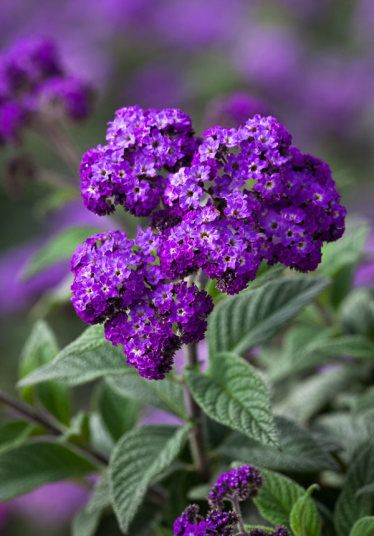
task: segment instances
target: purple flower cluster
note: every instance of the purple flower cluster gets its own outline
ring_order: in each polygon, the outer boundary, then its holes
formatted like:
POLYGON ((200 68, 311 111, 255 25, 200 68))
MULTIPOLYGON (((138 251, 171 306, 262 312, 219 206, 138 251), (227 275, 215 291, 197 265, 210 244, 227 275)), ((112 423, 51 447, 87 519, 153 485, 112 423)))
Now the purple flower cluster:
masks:
POLYGON ((208 495, 208 499, 211 506, 215 508, 221 508, 225 500, 236 500, 240 502, 244 501, 256 496, 263 483, 263 480, 260 471, 249 465, 244 465, 237 468, 234 468, 229 471, 222 474, 211 488, 208 495))
POLYGON ((171 368, 173 354, 181 344, 201 340, 206 328, 206 318, 213 306, 207 295, 182 280, 201 271, 205 277, 215 279, 219 289, 230 294, 238 293, 255 277, 261 261, 265 260, 270 264, 279 263, 303 271, 314 270, 320 261, 322 242, 336 240, 343 234, 345 213, 328 166, 314 157, 303 154, 291 144, 291 135, 275 118, 256 115, 239 128, 214 127, 206 131, 201 139, 194 136, 190 118, 177 109, 147 110, 135 106, 118 110, 114 119, 108 126, 105 145, 89 150, 83 157, 81 166, 82 194, 86 207, 99 214, 108 214, 119 204, 136 216, 149 216, 151 224, 147 231, 140 231, 133 242, 120 233, 89 239, 73 258, 72 268, 74 272, 73 303, 82 319, 90 323, 105 322, 106 337, 115 344, 122 344, 129 363, 137 367, 143 377, 159 379, 171 368))
POLYGON ((195 505, 190 505, 174 522, 173 530, 174 536, 231 536, 235 534, 235 530, 238 522, 238 517, 234 512, 230 511, 226 512, 217 510, 210 510, 205 518, 199 514, 199 507, 195 505))
POLYGON ((64 72, 58 52, 54 43, 48 39, 40 38, 28 38, 18 42, 0 54, 0 143, 15 142, 19 137, 21 129, 38 113, 55 113, 56 108, 63 111, 64 115, 72 119, 79 119, 84 117, 89 113, 90 105, 90 88, 80 80, 71 77, 64 72))
POLYGON ((128 211, 137 216, 148 216, 158 206, 166 184, 165 173, 175 172, 183 165, 189 165, 196 145, 189 116, 176 109, 155 110, 151 109, 144 110, 137 106, 119 109, 113 121, 109 123, 106 135, 106 143, 88 151, 83 157, 81 167, 81 188, 85 206, 98 214, 108 214, 114 210, 115 205, 123 205, 128 211))
POLYGON ((89 323, 105 322, 105 337, 114 344, 122 344, 129 365, 137 368, 141 376, 150 379, 161 379, 172 369, 174 352, 184 343, 197 342, 202 338, 206 329, 206 319, 212 308, 212 302, 209 296, 194 285, 186 282, 172 282, 164 276, 153 253, 158 241, 151 233, 140 230, 135 240, 130 240, 120 231, 99 234, 89 238, 84 244, 78 247, 72 259, 71 266, 75 276, 72 288, 74 307, 81 318, 89 323))

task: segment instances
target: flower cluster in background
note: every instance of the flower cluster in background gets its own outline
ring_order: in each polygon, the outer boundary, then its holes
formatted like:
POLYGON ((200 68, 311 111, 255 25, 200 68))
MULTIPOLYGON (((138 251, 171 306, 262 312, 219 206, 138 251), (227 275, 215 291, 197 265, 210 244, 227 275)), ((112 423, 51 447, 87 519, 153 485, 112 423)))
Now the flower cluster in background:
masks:
POLYGON ((42 38, 28 38, 17 42, 0 54, 0 143, 14 142, 18 140, 23 127, 33 121, 38 122, 38 115, 57 116, 67 117, 74 120, 81 119, 87 116, 90 110, 91 91, 88 85, 78 78, 65 73, 55 42, 42 38))
MULTIPOLYGON (((198 505, 189 505, 180 516, 175 520, 173 528, 175 536, 233 536, 243 533, 237 531, 243 524, 239 503, 247 500, 256 496, 263 483, 262 477, 259 471, 250 465, 243 465, 220 475, 208 493, 210 509, 204 518, 200 513, 198 505), (233 510, 224 511, 224 501, 231 503, 233 510)), ((268 534, 275 536, 289 536, 289 531, 283 527, 278 527, 271 532, 256 528, 250 530, 245 533, 251 536, 264 536, 268 534)))
POLYGON ((151 216, 151 226, 145 231, 140 230, 133 242, 120 232, 94 236, 79 247, 71 262, 74 275, 73 304, 80 317, 88 323, 105 322, 106 338, 115 344, 122 344, 129 365, 135 366, 146 379, 162 379, 172 366, 174 352, 184 343, 197 342, 203 338, 212 304, 210 298, 192 283, 182 282, 184 278, 200 272, 216 281, 219 289, 230 294, 236 294, 254 279, 262 259, 271 264, 279 263, 303 271, 314 270, 320 261, 322 242, 337 240, 344 232, 345 212, 327 164, 292 147, 290 134, 275 118, 255 115, 238 129, 218 127, 209 128, 201 138, 194 137, 190 117, 177 109, 145 110, 136 106, 119 110, 107 129, 107 145, 89 150, 83 157, 81 166, 82 194, 85 206, 97 214, 108 214, 119 204, 133 215, 151 216))

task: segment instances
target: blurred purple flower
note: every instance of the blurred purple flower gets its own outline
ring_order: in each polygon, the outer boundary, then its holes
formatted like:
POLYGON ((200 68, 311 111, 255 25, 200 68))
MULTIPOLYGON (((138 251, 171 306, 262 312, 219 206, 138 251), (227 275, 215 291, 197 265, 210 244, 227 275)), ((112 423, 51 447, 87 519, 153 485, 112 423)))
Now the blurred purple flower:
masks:
POLYGON ((12 511, 21 516, 29 519, 32 524, 52 530, 64 524, 68 524, 74 516, 86 503, 89 495, 89 490, 75 483, 67 481, 54 483, 45 485, 27 494, 17 498, 8 503, 12 511))
POLYGON ((354 281, 354 286, 359 287, 374 287, 374 232, 372 232, 367 241, 365 247, 365 252, 367 259, 362 262, 359 266, 355 274, 354 281))
POLYGON ((8 504, 2 503, 0 503, 0 535, 4 534, 3 535, 5 536, 5 528, 7 520, 9 508, 8 504))
MULTIPOLYGON (((42 245, 43 241, 38 240, 24 244, 4 253, 0 257, 0 293, 1 297, 0 304, 0 314, 14 313, 26 307, 45 291, 57 285, 63 278, 69 274, 69 258, 28 279, 24 279, 24 271, 30 260, 42 245)), ((47 240, 54 234, 73 226, 93 226, 104 229, 108 227, 105 219, 97 217, 88 211, 84 209, 80 201, 74 201, 53 215, 49 222, 49 232, 47 240)))
POLYGON ((225 127, 232 127, 237 128, 244 123, 255 114, 266 115, 270 113, 269 107, 264 101, 244 91, 239 91, 230 94, 218 97, 209 104, 206 111, 206 115, 204 123, 207 128, 214 125, 221 125, 225 127))
POLYGON ((178 106, 186 96, 187 91, 180 73, 174 70, 168 65, 148 64, 135 73, 133 77, 126 83, 125 97, 127 102, 135 102, 140 106, 156 108, 169 107, 178 106))

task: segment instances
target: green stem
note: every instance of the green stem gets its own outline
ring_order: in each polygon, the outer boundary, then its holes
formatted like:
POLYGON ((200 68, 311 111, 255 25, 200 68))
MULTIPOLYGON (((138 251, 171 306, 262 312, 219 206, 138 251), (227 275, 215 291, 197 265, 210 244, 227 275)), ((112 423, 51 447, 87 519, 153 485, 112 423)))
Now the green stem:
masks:
MULTIPOLYGON (((49 415, 39 412, 30 406, 11 397, 7 394, 1 391, 0 392, 0 402, 28 421, 42 427, 50 434, 57 437, 64 435, 64 431, 49 415)), ((101 464, 107 465, 108 461, 106 457, 92 447, 74 444, 74 446, 90 456, 101 464)))
MULTIPOLYGON (((194 400, 186 384, 184 384, 185 404, 187 413, 192 422, 193 426, 190 432, 189 437, 190 448, 192 457, 196 470, 204 481, 208 481, 210 476, 210 471, 205 442, 205 436, 203 426, 203 414, 200 408, 194 400)), ((195 342, 186 346, 186 361, 188 367, 199 368, 199 362, 197 352, 197 346, 195 342)))

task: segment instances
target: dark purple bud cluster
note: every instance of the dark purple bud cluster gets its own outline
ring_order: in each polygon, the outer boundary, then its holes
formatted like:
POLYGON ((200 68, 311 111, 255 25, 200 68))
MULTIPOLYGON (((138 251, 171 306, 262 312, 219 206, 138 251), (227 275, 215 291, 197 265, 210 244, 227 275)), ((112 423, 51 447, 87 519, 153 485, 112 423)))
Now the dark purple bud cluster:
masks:
POLYGON ((256 496, 263 483, 263 480, 260 471, 249 465, 244 465, 237 468, 234 468, 229 471, 222 474, 211 488, 208 495, 208 499, 211 506, 215 508, 219 508, 223 506, 224 501, 237 501, 241 502, 256 496))
POLYGON ((238 522, 238 517, 234 512, 230 511, 226 512, 217 510, 210 510, 207 514, 205 518, 199 514, 199 507, 195 505, 191 505, 175 520, 173 530, 174 536, 231 536, 235 534, 235 530, 238 522))
POLYGON ((256 115, 239 128, 214 127, 206 131, 201 139, 194 137, 190 118, 178 109, 152 110, 134 106, 118 110, 107 130, 106 145, 91 149, 84 155, 81 166, 82 195, 87 208, 99 214, 111 213, 118 203, 135 216, 150 216, 150 228, 140 232, 133 243, 122 235, 117 246, 114 233, 104 240, 94 238, 83 246, 85 253, 78 263, 74 261, 73 303, 79 315, 88 323, 105 322, 106 337, 115 344, 122 344, 129 363, 137 367, 143 377, 159 379, 171 368, 173 354, 181 344, 201 340, 206 328, 206 318, 212 307, 210 299, 195 287, 182 281, 187 277, 201 271, 206 277, 215 279, 220 290, 234 295, 254 279, 262 259, 270 264, 279 263, 303 271, 314 270, 320 261, 323 242, 336 240, 343 234, 345 213, 329 169, 325 163, 292 147, 290 134, 275 118, 256 115), (122 263, 119 277, 115 275, 114 263, 122 263), (93 274, 87 281, 86 273, 93 274))
POLYGON ((172 282, 165 278, 152 252, 156 244, 152 233, 139 230, 136 240, 130 240, 122 232, 104 233, 91 237, 82 245, 78 247, 72 259, 71 267, 75 277, 72 289, 74 307, 81 318, 89 323, 105 322, 105 335, 114 345, 119 344, 123 345, 128 364, 137 368, 141 376, 150 379, 161 379, 172 369, 174 352, 184 343, 196 342, 203 338, 206 328, 206 319, 212 308, 212 302, 209 296, 194 285, 186 282, 172 282))
POLYGON ((88 86, 81 81, 67 75, 64 71, 61 60, 54 42, 43 38, 28 38, 18 42, 0 54, 0 143, 12 142, 18 139, 21 130, 32 118, 36 114, 41 112, 56 114, 57 109, 63 111, 64 115, 72 119, 79 119, 85 117, 90 111, 91 92, 88 86))
POLYGON ((128 211, 137 216, 148 216, 159 204, 167 182, 164 174, 176 171, 183 165, 189 165, 196 145, 190 117, 177 109, 144 110, 137 106, 119 109, 113 121, 109 123, 106 136, 106 143, 88 151, 83 157, 81 167, 82 193, 85 206, 97 214, 108 214, 114 210, 115 205, 123 205, 128 211))

